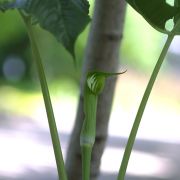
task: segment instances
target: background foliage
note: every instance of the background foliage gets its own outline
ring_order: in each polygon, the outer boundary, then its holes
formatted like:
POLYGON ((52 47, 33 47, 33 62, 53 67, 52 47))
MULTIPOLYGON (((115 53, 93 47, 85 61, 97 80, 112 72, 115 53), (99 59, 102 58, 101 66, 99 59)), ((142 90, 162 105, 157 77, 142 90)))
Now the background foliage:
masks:
MULTIPOLYGON (((138 70, 142 71, 147 72, 151 69, 161 48, 161 43, 163 44, 162 34, 155 31, 143 19, 143 18, 130 7, 128 7, 128 14, 126 20, 124 37, 123 38, 123 43, 121 52, 122 54, 122 64, 131 66, 138 70)), ((64 77, 64 76, 68 77, 74 81, 78 82, 80 77, 80 71, 83 61, 83 57, 89 29, 89 25, 86 29, 79 37, 76 44, 75 49, 77 58, 78 72, 73 68, 72 58, 64 48, 57 41, 50 33, 46 31, 41 29, 37 25, 36 29, 37 33, 37 38, 41 52, 45 65, 47 76, 50 80, 56 79, 60 79, 64 77)), ((4 14, 0 12, 0 22, 3 28, 0 29, 0 43, 1 51, 0 49, 1 74, 1 78, 3 78, 2 68, 6 58, 10 54, 20 56, 26 64, 26 68, 28 72, 26 75, 30 81, 35 77, 33 62, 29 58, 30 52, 29 44, 26 35, 25 31, 24 26, 20 17, 16 11, 9 11, 4 14), (16 49, 19 49, 17 53, 16 49)), ((91 15, 92 11, 93 5, 91 5, 91 15)))

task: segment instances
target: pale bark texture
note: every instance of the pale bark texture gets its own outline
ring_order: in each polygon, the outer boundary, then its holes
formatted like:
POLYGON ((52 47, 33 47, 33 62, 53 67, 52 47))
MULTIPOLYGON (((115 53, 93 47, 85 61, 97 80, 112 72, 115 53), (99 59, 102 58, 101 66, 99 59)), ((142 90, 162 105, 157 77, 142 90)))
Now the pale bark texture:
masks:
MULTIPOLYGON (((83 89, 85 80, 86 72, 94 70, 108 72, 117 72, 119 68, 119 53, 120 43, 122 39, 123 27, 124 23, 125 9, 126 4, 124 0, 95 0, 95 7, 87 46, 85 56, 83 69, 81 83, 81 91, 76 119, 74 128, 72 133, 70 142, 67 154, 66 165, 69 180, 81 180, 81 153, 79 140, 81 128, 83 123, 84 116, 83 109, 83 89)), ((107 80, 106 85, 103 92, 100 96, 98 101, 97 118, 97 128, 96 141, 93 150, 92 159, 91 176, 90 180, 94 180, 98 177, 101 158, 105 145, 107 137, 108 125, 114 93, 116 78, 111 78, 107 80)))

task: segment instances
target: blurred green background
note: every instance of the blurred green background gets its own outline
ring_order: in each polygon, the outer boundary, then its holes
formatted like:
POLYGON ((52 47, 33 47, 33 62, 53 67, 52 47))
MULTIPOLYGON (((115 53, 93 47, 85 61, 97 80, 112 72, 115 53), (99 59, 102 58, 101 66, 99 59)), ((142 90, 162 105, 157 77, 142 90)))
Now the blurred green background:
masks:
MULTIPOLYGON (((13 10, 5 13, 0 12, 0 77, 0 92, 2 96, 0 103, 0 111, 21 111, 28 114, 26 115, 31 115, 34 107, 32 104, 36 104, 36 97, 41 97, 41 94, 38 80, 35 66, 31 54, 30 46, 25 27, 17 11, 13 10), (28 109, 22 107, 28 107, 28 109)), ((81 71, 89 30, 89 25, 79 37, 76 44, 77 69, 74 68, 73 64, 73 60, 71 56, 53 36, 48 32, 42 29, 37 25, 35 27, 36 33, 36 37, 42 58, 48 82, 52 96, 62 94, 62 97, 66 96, 73 98, 78 99, 79 88, 79 84, 81 76, 81 71)), ((120 69, 128 69, 128 72, 140 73, 140 76, 149 77, 156 62, 165 41, 165 35, 162 34, 156 31, 137 13, 130 7, 128 5, 123 38, 120 51, 121 58, 120 59, 120 69)), ((168 72, 169 69, 166 60, 163 67, 163 72, 168 72)), ((89 1, 91 2, 90 14, 92 18, 93 5, 93 1, 89 1)))
MULTIPOLYGON (((0 33, 0 82, 1 84, 0 91, 7 103, 1 99, 0 104, 0 110, 5 109, 9 111, 21 111, 23 108, 15 108, 14 103, 21 103, 21 107, 25 107, 23 104, 33 103, 29 101, 35 101, 35 98, 27 98, 30 96, 40 94, 40 90, 36 70, 31 54, 29 42, 24 25, 17 11, 12 10, 5 13, 0 12, 0 26, 1 24, 0 33), (11 97, 11 93, 15 97, 21 99, 20 101, 11 97), (24 94, 24 98, 19 98, 23 96, 24 94)), ((78 95, 82 64, 88 36, 89 25, 79 37, 76 43, 77 69, 74 68, 73 64, 73 60, 69 53, 62 47, 50 33, 42 29, 37 25, 35 28, 36 32, 36 36, 43 62, 51 93, 54 95, 56 92, 68 95, 69 96, 76 97, 77 100, 78 95)), ((120 51, 121 55, 120 62, 120 68, 142 73, 142 75, 149 75, 156 61, 165 40, 163 35, 161 33, 157 32, 139 15, 130 7, 128 5, 123 38, 123 39, 120 51)), ((92 17, 93 5, 93 1, 91 1, 90 13, 92 17)))
MULTIPOLYGON (((130 66, 145 73, 151 71, 155 61, 157 58, 161 48, 161 42, 163 45, 163 35, 159 33, 154 30, 134 11, 130 8, 128 8, 123 39, 121 51, 121 63, 126 66, 130 66)), ((1 67, 0 71, 2 80, 13 81, 13 78, 6 76, 3 68, 13 56, 21 62, 25 67, 24 71, 20 69, 22 71, 23 71, 19 78, 15 79, 16 84, 25 80, 30 82, 35 80, 36 75, 34 67, 34 63, 31 58, 31 55, 28 38, 22 21, 20 17, 16 11, 9 11, 5 13, 0 13, 0 21, 1 25, 0 32, 0 57, 1 67)), ((73 81, 78 82, 80 78, 82 63, 83 65, 83 58, 89 29, 89 25, 86 29, 79 37, 76 43, 76 51, 78 67, 77 71, 74 69, 72 59, 65 49, 61 46, 51 34, 43 30, 36 26, 36 36, 39 46, 44 63, 45 68, 47 76, 51 81, 67 78, 71 79, 73 81)), ((91 15, 92 13, 93 5, 91 5, 91 15)))
MULTIPOLYGON (((18 132, 26 133, 29 131, 32 137, 40 127, 39 134, 42 130, 49 134, 46 115, 36 70, 31 54, 29 42, 24 25, 19 15, 16 11, 9 11, 5 13, 0 12, 0 129, 9 126, 14 129, 18 126, 18 132), (29 128, 25 123, 38 124, 38 127, 29 128)), ((180 45, 180 40, 175 40, 171 47, 152 93, 145 112, 138 138, 145 144, 146 150, 142 152, 149 156, 153 154, 153 163, 145 166, 143 164, 148 161, 145 155, 141 157, 137 152, 137 159, 129 172, 141 175, 158 177, 172 171, 174 166, 170 167, 171 163, 177 162, 177 167, 179 167, 180 161, 176 152, 172 151, 168 143, 180 143, 179 126, 180 108, 180 94, 179 71, 180 63, 179 59, 180 45), (163 161, 159 157, 159 153, 163 154, 164 151, 164 160, 167 156, 167 161, 163 161), (152 152, 148 149, 150 141, 152 144, 152 152), (174 160, 170 155, 175 153, 174 160), (164 170, 159 170, 162 164, 164 170), (155 160, 154 159, 154 154, 158 154, 155 160), (163 147, 162 142, 167 142, 163 147), (142 168, 148 168, 143 171, 142 168), (160 166, 157 162, 161 162, 160 166), (140 167, 139 170, 135 167, 140 167)), ((156 31, 139 15, 128 5, 123 38, 120 51, 120 70, 128 69, 127 73, 118 78, 109 129, 110 136, 127 138, 140 101, 152 71, 166 39, 166 36, 156 31)), ((76 43, 77 69, 74 68, 72 58, 66 50, 56 40, 51 34, 36 26, 35 28, 37 41, 39 46, 51 95, 58 127, 61 133, 69 134, 72 129, 77 107, 79 92, 79 83, 82 75, 81 71, 89 30, 89 25, 79 37, 76 43)), ((20 157, 26 162, 35 159, 37 162, 51 159, 46 157, 48 153, 45 153, 41 160, 42 150, 35 153, 30 150, 46 140, 42 139, 33 146, 26 139, 21 142, 15 142, 25 136, 14 136, 12 129, 0 139, 2 146, 0 157, 1 161, 0 166, 0 180, 3 171, 8 175, 14 172, 16 168, 9 168, 13 158, 17 158, 11 152, 7 154, 7 150, 13 147, 18 159, 13 161, 18 164, 20 157), (23 145, 25 141, 27 144, 27 148, 23 145), (6 140, 7 134, 11 139, 6 140), (28 155, 21 156, 27 151, 28 155), (31 160, 25 160, 28 156, 31 160), (36 153, 38 158, 34 158, 36 153), (7 167, 3 164, 7 163, 7 167), (6 170, 9 170, 8 174, 6 170)), ((117 158, 112 162, 112 154, 105 153, 107 162, 103 168, 109 168, 109 161, 118 170, 117 158)), ((122 147, 117 150, 117 147, 110 147, 114 157, 114 152, 122 155, 122 147)), ((91 15, 92 17, 93 3, 91 0, 91 15)), ((53 154, 52 152, 52 163, 54 163, 53 154)), ((68 144, 65 138, 64 144, 68 144)), ((67 148, 65 145, 64 149, 64 153, 67 148)), ((167 180, 173 180, 172 177, 167 180)))
MULTIPOLYGON (((0 31, 0 76, 1 82, 24 88, 32 89, 36 89, 37 83, 36 70, 34 67, 34 63, 32 59, 29 43, 25 28, 21 19, 17 12, 18 11, 9 11, 5 13, 0 12, 0 22, 1 26, 0 31)), ((161 43, 163 43, 163 36, 154 30, 135 12, 130 8, 128 8, 122 45, 121 50, 121 64, 126 67, 130 66, 137 70, 145 73, 150 72, 157 58, 161 48, 161 43)), ((66 50, 56 40, 51 34, 36 26, 36 36, 45 68, 46 73, 49 83, 65 81, 69 80, 71 84, 78 85, 81 74, 81 69, 83 62, 84 51, 86 46, 87 38, 89 29, 89 25, 86 29, 79 37, 76 43, 76 52, 78 67, 77 71, 73 66, 73 60, 66 50)), ((92 15, 93 4, 91 1, 91 17, 92 15)))

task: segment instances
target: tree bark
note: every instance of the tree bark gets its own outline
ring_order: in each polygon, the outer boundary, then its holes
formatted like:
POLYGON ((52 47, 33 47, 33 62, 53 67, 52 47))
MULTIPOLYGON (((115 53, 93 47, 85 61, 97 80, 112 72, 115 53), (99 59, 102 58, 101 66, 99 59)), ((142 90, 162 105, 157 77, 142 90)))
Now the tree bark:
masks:
MULTIPOLYGON (((95 0, 95 7, 89 36, 85 56, 85 61, 84 63, 81 81, 81 90, 77 114, 74 128, 72 133, 70 142, 67 154, 66 165, 69 180, 81 180, 81 155, 79 139, 80 133, 84 118, 83 107, 83 89, 87 72, 92 70, 108 72, 117 72, 119 64, 119 53, 120 43, 122 39, 123 25, 124 25, 125 7, 126 5, 125 0, 95 0)), ((105 145, 107 137, 108 125, 114 93, 116 78, 109 78, 106 82, 105 88, 104 89, 98 100, 97 119, 97 131, 95 144, 93 150, 92 156, 91 173, 91 180, 95 180, 98 177, 101 158, 105 145)))

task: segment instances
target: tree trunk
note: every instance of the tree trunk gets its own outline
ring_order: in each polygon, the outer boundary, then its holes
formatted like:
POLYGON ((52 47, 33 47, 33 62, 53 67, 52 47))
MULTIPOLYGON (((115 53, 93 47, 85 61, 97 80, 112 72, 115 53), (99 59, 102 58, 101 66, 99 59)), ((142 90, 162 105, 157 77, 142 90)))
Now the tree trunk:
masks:
MULTIPOLYGON (((70 142, 67 154, 66 165, 69 180, 81 180, 81 155, 79 139, 80 133, 84 118, 83 107, 83 90, 86 74, 87 72, 92 70, 108 72, 117 72, 119 63, 119 49, 122 36, 124 22, 125 8, 125 4, 126 4, 124 0, 96 0, 95 3, 95 8, 88 41, 85 57, 85 61, 82 74, 81 85, 81 91, 76 119, 74 128, 72 133, 70 142)), ((107 137, 108 123, 110 115, 113 97, 115 86, 116 78, 109 78, 106 82, 106 84, 104 89, 98 100, 97 119, 97 131, 95 144, 93 150, 92 158, 91 175, 91 180, 97 179, 99 173, 99 169, 102 155, 105 145, 107 137)))

